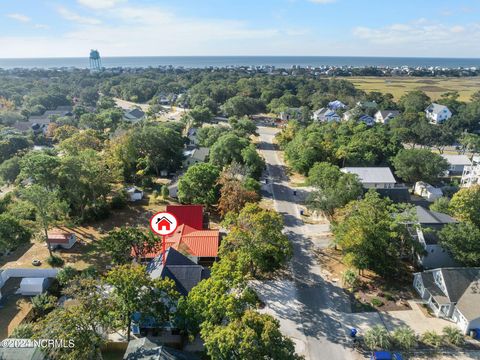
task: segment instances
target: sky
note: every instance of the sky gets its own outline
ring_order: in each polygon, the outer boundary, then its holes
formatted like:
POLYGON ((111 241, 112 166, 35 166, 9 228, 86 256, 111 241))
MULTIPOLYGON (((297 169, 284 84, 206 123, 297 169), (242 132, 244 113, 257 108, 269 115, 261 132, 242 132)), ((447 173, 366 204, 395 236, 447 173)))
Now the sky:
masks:
POLYGON ((164 56, 235 55, 253 56, 257 55, 324 56, 391 56, 414 57, 480 57, 480 0, 168 0, 0 0, 0 58, 87 57, 90 49, 98 49, 102 56, 164 56))

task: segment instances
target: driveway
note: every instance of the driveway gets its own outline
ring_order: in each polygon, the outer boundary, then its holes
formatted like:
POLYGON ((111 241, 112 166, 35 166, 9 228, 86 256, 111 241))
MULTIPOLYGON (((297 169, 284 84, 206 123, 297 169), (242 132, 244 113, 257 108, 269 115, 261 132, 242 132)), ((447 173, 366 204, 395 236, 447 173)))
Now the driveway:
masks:
MULTIPOLYGON (((290 283, 284 283, 285 291, 289 294, 288 307, 283 303, 278 291, 274 292, 276 284, 260 289, 259 297, 267 299, 267 310, 278 318, 286 334, 292 334, 297 344, 297 351, 308 359, 320 359, 339 360, 352 359, 356 357, 351 350, 345 327, 346 314, 350 311, 349 301, 342 289, 322 278, 322 270, 314 255, 314 249, 325 247, 329 243, 324 239, 312 239, 309 235, 312 231, 311 227, 305 225, 300 216, 300 209, 293 194, 293 189, 289 186, 284 165, 280 159, 273 143, 274 136, 279 129, 264 127, 258 127, 260 137, 259 148, 266 161, 270 187, 269 195, 273 198, 275 209, 283 215, 285 223, 285 232, 293 243, 294 253, 291 265, 294 281, 290 283)), ((323 226, 320 230, 327 235, 329 231, 328 226, 323 226)))

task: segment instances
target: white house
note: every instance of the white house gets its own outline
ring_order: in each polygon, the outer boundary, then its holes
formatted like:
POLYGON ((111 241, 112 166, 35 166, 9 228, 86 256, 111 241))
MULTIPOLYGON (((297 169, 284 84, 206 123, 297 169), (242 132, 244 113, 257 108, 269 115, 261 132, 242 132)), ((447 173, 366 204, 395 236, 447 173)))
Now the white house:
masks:
POLYGON ((452 113, 447 106, 438 104, 437 103, 433 103, 425 110, 426 116, 430 123, 435 124, 440 124, 452 117, 452 113))
POLYGON ((466 334, 471 329, 480 328, 480 268, 439 268, 413 274, 414 278, 413 284, 415 289, 427 305, 437 317, 444 318, 454 322, 461 331, 466 334))
POLYGON ((415 183, 414 190, 415 194, 424 198, 427 200, 432 202, 439 198, 443 196, 443 192, 440 188, 436 188, 429 184, 421 181, 415 183))
POLYGON ((77 239, 76 234, 74 233, 62 230, 62 229, 55 228, 48 231, 48 242, 52 248, 60 248, 69 249, 76 243, 77 239))
POLYGON ((375 113, 374 118, 375 118, 375 122, 379 123, 386 124, 391 120, 399 115, 401 113, 397 110, 380 110, 375 113))
POLYGON ((442 157, 448 162, 449 166, 448 173, 451 175, 459 175, 463 174, 465 168, 472 165, 472 162, 469 157, 465 155, 445 154, 441 154, 442 157))
POLYGON ((144 194, 142 190, 134 186, 131 187, 126 190, 126 191, 128 195, 128 199, 130 202, 134 202, 142 200, 144 194))
POLYGON ((328 122, 337 121, 337 122, 341 120, 340 116, 333 110, 326 108, 322 108, 317 110, 313 113, 313 117, 312 117, 314 121, 323 122, 328 122))
POLYGON ((429 210, 421 206, 415 206, 415 212, 416 218, 414 222, 408 225, 408 229, 414 240, 419 242, 424 251, 417 255, 417 263, 425 269, 444 267, 451 267, 459 265, 454 260, 449 252, 444 249, 438 242, 438 233, 445 225, 449 224, 456 223, 456 220, 446 214, 429 210))
POLYGON ((387 189, 395 187, 396 181, 390 168, 386 167, 346 167, 341 169, 342 172, 356 174, 358 177, 364 188, 369 189, 371 188, 376 189, 387 189))

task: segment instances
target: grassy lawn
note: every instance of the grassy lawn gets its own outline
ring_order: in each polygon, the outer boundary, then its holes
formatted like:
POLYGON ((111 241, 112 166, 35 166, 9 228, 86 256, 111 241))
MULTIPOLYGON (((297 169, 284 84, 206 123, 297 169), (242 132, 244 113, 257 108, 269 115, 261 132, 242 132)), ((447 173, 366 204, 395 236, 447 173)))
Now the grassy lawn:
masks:
POLYGON ((385 78, 377 77, 350 77, 345 79, 353 82, 356 87, 367 92, 376 91, 393 94, 397 100, 405 93, 412 90, 422 90, 434 100, 439 98, 441 94, 450 91, 459 91, 461 101, 469 101, 472 94, 480 89, 480 77, 448 78, 433 78, 411 77, 389 77, 385 78))

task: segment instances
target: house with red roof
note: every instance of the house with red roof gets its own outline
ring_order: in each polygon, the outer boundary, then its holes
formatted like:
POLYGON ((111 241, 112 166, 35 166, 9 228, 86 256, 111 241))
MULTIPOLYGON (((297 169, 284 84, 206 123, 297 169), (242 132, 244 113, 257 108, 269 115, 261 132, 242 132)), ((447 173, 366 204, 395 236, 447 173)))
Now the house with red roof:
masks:
POLYGON ((48 238, 47 240, 51 248, 59 248, 70 249, 74 245, 77 240, 75 233, 69 232, 61 229, 55 228, 48 231, 48 238))
POLYGON ((195 229, 208 229, 208 221, 203 221, 205 220, 204 207, 201 205, 167 205, 166 211, 174 215, 177 220, 179 225, 185 224, 195 229))

